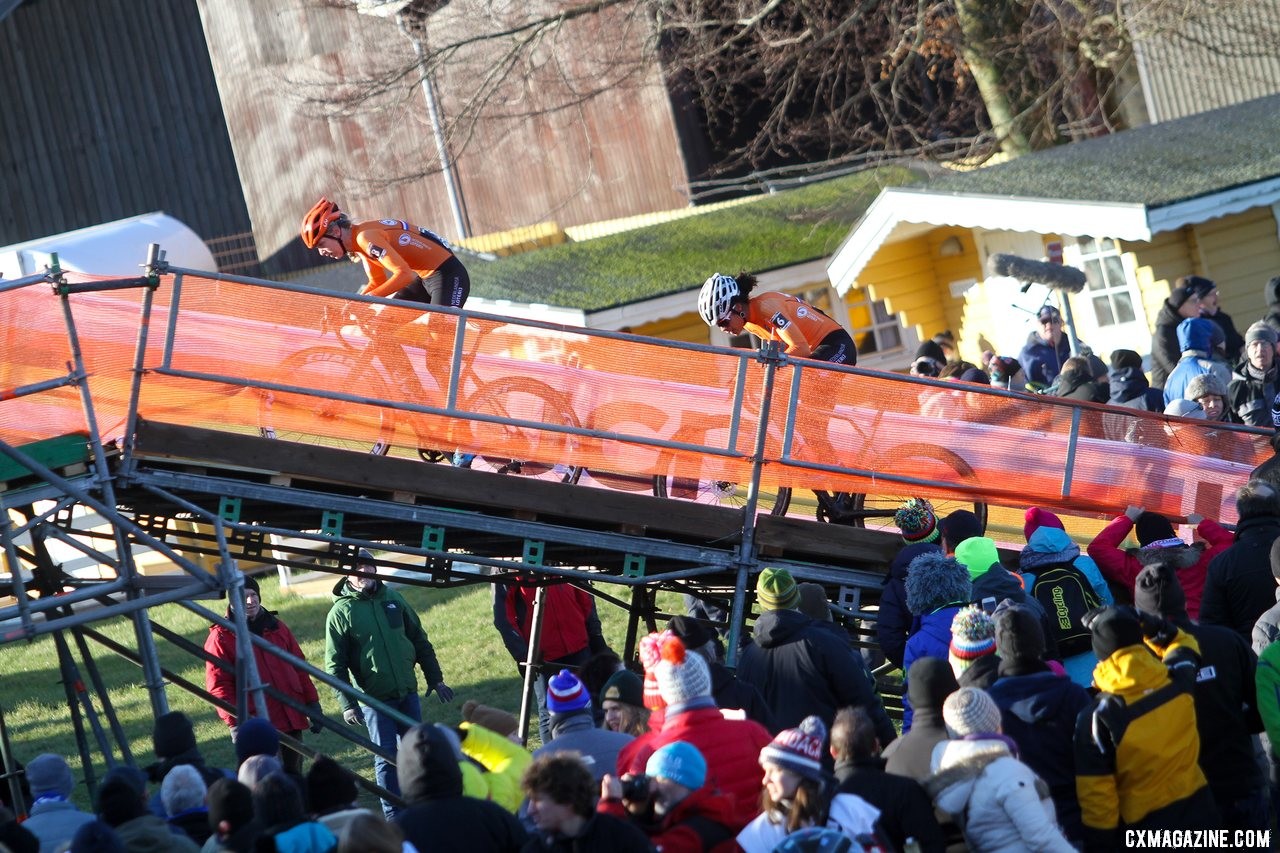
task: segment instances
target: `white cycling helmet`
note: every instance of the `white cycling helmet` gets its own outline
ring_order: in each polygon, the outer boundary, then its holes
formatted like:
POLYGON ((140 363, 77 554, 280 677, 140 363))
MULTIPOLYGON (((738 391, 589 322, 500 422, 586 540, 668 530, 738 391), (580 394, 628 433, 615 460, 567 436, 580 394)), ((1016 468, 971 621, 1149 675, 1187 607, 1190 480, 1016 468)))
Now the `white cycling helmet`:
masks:
POLYGON ((701 318, 711 327, 729 316, 732 302, 741 292, 737 282, 733 277, 717 273, 707 279, 702 286, 699 296, 698 308, 701 318))

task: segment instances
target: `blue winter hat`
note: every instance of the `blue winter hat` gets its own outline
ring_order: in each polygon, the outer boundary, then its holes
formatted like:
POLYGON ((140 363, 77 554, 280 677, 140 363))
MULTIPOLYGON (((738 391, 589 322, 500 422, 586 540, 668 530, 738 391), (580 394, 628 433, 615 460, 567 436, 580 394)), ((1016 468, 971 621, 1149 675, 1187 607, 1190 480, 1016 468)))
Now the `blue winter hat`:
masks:
POLYGON ((269 719, 258 717, 252 717, 239 726, 236 731, 234 743, 238 764, 241 764, 250 757, 256 755, 277 756, 280 751, 280 742, 279 733, 269 719))
POLYGON ((568 669, 563 669, 549 680, 546 698, 548 712, 560 714, 581 710, 590 707, 589 692, 580 680, 568 669))
POLYGON ((699 750, 691 744, 683 741, 676 741, 660 748, 653 753, 646 764, 645 772, 647 776, 665 778, 691 790, 696 790, 702 787, 706 780, 707 764, 699 750))
POLYGON ((905 583, 906 603, 909 611, 915 615, 924 615, 948 604, 963 604, 969 602, 971 597, 971 586, 968 570, 953 557, 947 557, 939 551, 931 551, 919 555, 912 560, 908 567, 905 583))

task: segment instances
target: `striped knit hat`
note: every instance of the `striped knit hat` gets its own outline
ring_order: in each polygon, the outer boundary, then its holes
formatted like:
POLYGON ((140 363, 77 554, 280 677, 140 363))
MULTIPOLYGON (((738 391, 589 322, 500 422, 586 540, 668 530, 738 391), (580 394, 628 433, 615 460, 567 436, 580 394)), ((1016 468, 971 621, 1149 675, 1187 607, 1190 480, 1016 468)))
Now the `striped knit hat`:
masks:
POLYGON ((765 610, 784 610, 799 608, 800 596, 796 583, 790 573, 784 569, 766 568, 760 573, 757 583, 757 596, 760 607, 765 610))
POLYGON ((659 711, 665 708, 666 703, 659 690, 656 669, 661 660, 661 646, 665 639, 675 635, 668 629, 660 633, 654 633, 642 638, 639 644, 639 657, 644 670, 643 693, 644 706, 651 711, 659 711))
POLYGON ((946 728, 953 738, 960 738, 968 735, 999 733, 1001 728, 1001 712, 992 698, 983 690, 972 687, 962 687, 947 698, 943 705, 943 715, 946 728))
POLYGON ((563 669, 548 681, 546 703, 548 711, 554 714, 568 713, 590 707, 590 695, 581 681, 569 669, 563 669))
POLYGON ((957 677, 975 661, 983 656, 994 653, 996 648, 993 618, 980 607, 971 605, 958 611, 952 621, 951 632, 952 636, 949 651, 949 660, 953 670, 957 677))
POLYGON ((761 764, 772 763, 812 780, 822 780, 824 775, 822 762, 827 729, 820 717, 808 715, 797 728, 782 730, 760 753, 759 760, 761 764))
POLYGON ((900 530, 905 543, 910 544, 934 542, 939 538, 940 532, 936 516, 930 503, 926 500, 918 498, 911 498, 894 514, 894 523, 900 530))
POLYGON ((667 707, 685 705, 693 700, 712 696, 712 683, 709 669, 704 659, 699 654, 690 654, 680 639, 672 634, 662 641, 659 649, 660 659, 653 669, 661 696, 667 707))

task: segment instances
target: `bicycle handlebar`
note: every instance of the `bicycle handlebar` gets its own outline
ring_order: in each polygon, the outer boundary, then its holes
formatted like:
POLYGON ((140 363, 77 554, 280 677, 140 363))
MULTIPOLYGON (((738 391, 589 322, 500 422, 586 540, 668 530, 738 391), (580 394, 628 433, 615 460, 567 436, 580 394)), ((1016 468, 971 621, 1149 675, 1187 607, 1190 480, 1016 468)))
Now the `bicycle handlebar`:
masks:
POLYGON ((356 345, 343 334, 343 330, 346 325, 352 324, 357 325, 366 338, 373 339, 372 330, 367 316, 362 316, 349 310, 350 300, 339 307, 326 304, 322 309, 320 328, 321 335, 332 332, 344 347, 354 349, 356 345))

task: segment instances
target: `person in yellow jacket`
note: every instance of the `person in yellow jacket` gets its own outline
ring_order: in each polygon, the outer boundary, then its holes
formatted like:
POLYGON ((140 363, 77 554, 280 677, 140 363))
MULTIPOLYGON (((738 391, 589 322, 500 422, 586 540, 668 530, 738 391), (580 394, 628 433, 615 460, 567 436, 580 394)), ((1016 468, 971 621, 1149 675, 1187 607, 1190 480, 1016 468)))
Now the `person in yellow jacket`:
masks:
POLYGON ((1162 617, 1126 607, 1110 606, 1091 610, 1082 621, 1091 632, 1093 648, 1099 660, 1094 672, 1094 684, 1100 691, 1092 706, 1079 713, 1074 741, 1076 782, 1085 833, 1086 851, 1122 849, 1125 829, 1217 829, 1220 817, 1198 761, 1200 747, 1193 697, 1200 651, 1195 638, 1162 617))
POLYGON ((481 799, 491 800, 512 813, 516 813, 523 798, 520 783, 524 771, 532 761, 532 755, 519 744, 482 726, 464 721, 457 730, 449 729, 449 733, 458 735, 459 763, 462 774, 464 795, 481 799))

